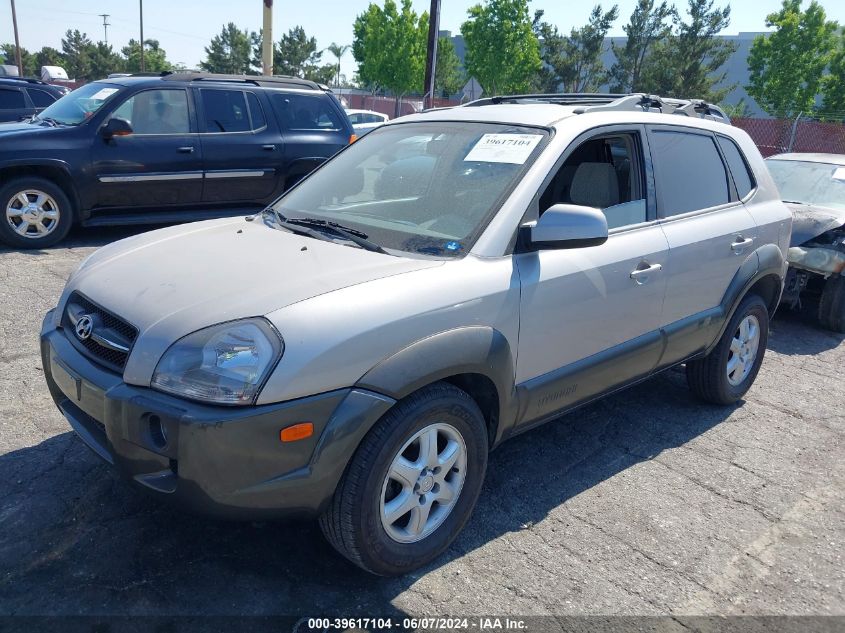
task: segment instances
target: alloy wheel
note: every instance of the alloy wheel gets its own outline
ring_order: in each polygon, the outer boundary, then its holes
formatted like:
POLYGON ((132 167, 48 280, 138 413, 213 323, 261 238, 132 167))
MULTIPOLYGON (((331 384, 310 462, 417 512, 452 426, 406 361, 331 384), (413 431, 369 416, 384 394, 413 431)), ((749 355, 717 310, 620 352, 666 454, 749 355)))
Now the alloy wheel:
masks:
POLYGON ((53 232, 59 224, 60 214, 59 207, 52 196, 42 191, 34 189, 27 189, 14 194, 6 206, 6 219, 10 227, 21 237, 32 239, 42 238, 53 232))

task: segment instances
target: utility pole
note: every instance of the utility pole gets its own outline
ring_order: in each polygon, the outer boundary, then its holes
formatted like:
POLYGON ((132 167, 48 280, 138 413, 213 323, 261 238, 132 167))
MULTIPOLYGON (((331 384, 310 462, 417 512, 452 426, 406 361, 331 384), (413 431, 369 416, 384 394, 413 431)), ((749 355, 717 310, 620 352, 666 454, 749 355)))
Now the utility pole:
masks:
POLYGON ((143 0, 139 0, 140 16, 140 72, 145 72, 144 47, 143 20, 143 0))
POLYGON ((103 18, 104 36, 104 42, 107 47, 108 44, 107 29, 110 24, 107 20, 110 14, 97 14, 103 18))
POLYGON ((440 6, 440 0, 431 0, 429 22, 429 28, 424 90, 425 90, 424 103, 428 103, 428 107, 432 107, 434 98, 437 49, 439 30, 440 6))
POLYGON ((15 44, 15 48, 16 64, 18 68, 19 76, 24 76, 23 70, 21 51, 20 47, 17 23, 16 17, 15 0, 11 0, 11 7, 15 44))
POLYGON ((265 76, 272 76, 273 72, 273 39, 272 32, 273 0, 263 0, 263 21, 262 44, 262 71, 265 76))

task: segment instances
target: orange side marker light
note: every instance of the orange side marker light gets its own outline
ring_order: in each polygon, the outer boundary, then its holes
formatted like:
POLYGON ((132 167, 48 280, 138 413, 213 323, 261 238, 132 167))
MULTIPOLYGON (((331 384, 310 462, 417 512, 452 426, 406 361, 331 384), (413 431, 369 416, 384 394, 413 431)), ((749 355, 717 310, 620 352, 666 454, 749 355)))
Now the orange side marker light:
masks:
POLYGON ((349 140, 349 144, 351 144, 355 142, 358 138, 359 137, 355 134, 351 134, 349 140))
POLYGON ((313 423, 309 422, 302 422, 285 428, 280 431, 280 438, 281 442, 291 442, 305 439, 313 435, 313 423))

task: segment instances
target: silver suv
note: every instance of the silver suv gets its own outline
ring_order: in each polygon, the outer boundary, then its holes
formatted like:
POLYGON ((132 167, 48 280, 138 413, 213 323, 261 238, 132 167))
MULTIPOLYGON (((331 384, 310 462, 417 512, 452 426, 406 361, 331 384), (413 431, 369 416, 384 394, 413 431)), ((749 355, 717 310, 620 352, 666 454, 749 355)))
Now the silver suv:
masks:
POLYGON ((683 362, 691 390, 705 401, 727 405, 739 400, 755 380, 766 347, 769 319, 781 296, 792 219, 748 135, 687 108, 642 96, 564 96, 496 99, 397 119, 346 148, 258 216, 195 223, 151 232, 105 246, 82 263, 44 323, 41 338, 46 381, 57 404, 81 439, 139 487, 183 506, 232 517, 316 516, 328 540, 349 560, 378 575, 402 574, 437 557, 467 522, 481 489, 490 450, 509 437, 683 362))

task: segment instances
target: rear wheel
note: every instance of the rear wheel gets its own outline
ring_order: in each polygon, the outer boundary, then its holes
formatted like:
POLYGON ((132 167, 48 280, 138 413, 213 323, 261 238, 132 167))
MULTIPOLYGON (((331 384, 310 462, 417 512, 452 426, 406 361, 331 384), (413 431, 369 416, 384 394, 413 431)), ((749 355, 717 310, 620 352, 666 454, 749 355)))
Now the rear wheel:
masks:
POLYGON ((426 564, 445 550, 462 528, 473 510, 483 481, 487 462, 488 442, 485 421, 477 405, 467 393, 447 383, 436 383, 410 396, 391 409, 367 435, 353 457, 328 509, 319 522, 328 541, 344 556, 367 571, 380 575, 400 575, 426 564))
POLYGON ((714 349, 706 357, 688 362, 686 369, 688 384, 693 393, 705 401, 726 405, 734 403, 741 399, 754 382, 763 360, 768 337, 769 317, 767 306, 763 299, 757 295, 750 295, 743 300, 731 319, 725 331, 714 349))
POLYGON ((841 275, 836 275, 826 279, 819 306, 819 320, 823 327, 830 330, 841 333, 845 333, 845 276, 841 275))
POLYGON ((3 216, 0 220, 0 240, 11 246, 21 248, 40 248, 50 246, 62 240, 71 228, 73 216, 70 201, 61 188, 49 180, 34 177, 14 179, 0 189, 0 200, 3 216))

